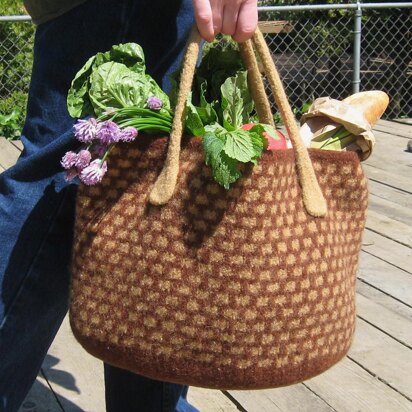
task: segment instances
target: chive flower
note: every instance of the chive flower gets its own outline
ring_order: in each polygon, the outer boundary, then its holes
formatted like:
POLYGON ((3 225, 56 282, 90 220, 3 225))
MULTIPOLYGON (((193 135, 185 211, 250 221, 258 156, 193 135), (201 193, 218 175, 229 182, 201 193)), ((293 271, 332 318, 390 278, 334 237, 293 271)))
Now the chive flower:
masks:
POLYGON ((97 128, 97 122, 95 118, 90 118, 85 120, 79 119, 75 125, 73 126, 74 130, 74 134, 77 140, 83 143, 90 143, 96 138, 97 128))
POLYGON ((125 142, 129 142, 134 141, 138 134, 138 132, 136 128, 130 126, 125 128, 121 131, 119 140, 125 142))
POLYGON ((81 170, 88 166, 90 164, 92 156, 89 150, 85 150, 83 149, 77 154, 77 158, 75 164, 76 167, 81 170))
POLYGON ((150 96, 147 101, 147 105, 149 109, 153 110, 157 110, 157 111, 161 109, 163 105, 163 103, 161 99, 155 96, 150 96))
POLYGON ((66 153, 61 160, 61 164, 64 169, 68 170, 75 166, 77 159, 77 155, 75 152, 71 151, 67 152, 66 153))
POLYGON ((98 123, 97 130, 97 137, 100 142, 104 144, 109 145, 115 143, 119 141, 121 131, 118 125, 112 121, 109 120, 98 123))
POLYGON ((90 165, 83 169, 80 173, 79 177, 82 183, 89 186, 94 185, 101 182, 103 177, 107 171, 107 164, 105 160, 102 164, 101 159, 96 159, 90 163, 90 165))

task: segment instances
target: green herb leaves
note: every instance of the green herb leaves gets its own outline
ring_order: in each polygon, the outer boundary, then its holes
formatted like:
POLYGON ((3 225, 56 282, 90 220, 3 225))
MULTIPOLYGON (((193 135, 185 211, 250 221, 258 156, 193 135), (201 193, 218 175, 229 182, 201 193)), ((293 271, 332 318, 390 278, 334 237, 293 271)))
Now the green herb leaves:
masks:
POLYGON ((237 130, 232 132, 227 132, 225 135, 226 141, 224 146, 224 150, 227 155, 233 159, 237 160, 244 163, 251 161, 254 156, 254 150, 250 134, 249 132, 241 130, 237 130))
POLYGON ((229 189, 230 184, 236 181, 241 175, 240 171, 237 168, 237 161, 229 157, 224 151, 225 141, 225 135, 217 130, 215 132, 211 131, 206 132, 203 138, 203 146, 205 154, 205 160, 207 165, 211 166, 214 179, 220 184, 227 189, 229 189))
POLYGON ((241 176, 240 164, 251 162, 255 164, 268 145, 263 133, 266 132, 265 125, 258 125, 251 130, 243 130, 242 126, 251 122, 254 117, 254 104, 249 91, 246 71, 241 60, 239 51, 235 49, 224 49, 210 48, 197 69, 195 75, 193 91, 187 100, 186 109, 186 132, 196 136, 203 136, 203 145, 206 163, 211 167, 214 179, 227 189, 241 176))
POLYGON ((257 133, 243 130, 228 131, 218 124, 206 126, 206 132, 203 138, 203 145, 205 156, 206 164, 211 166, 214 179, 228 190, 231 183, 234 183, 241 175, 239 168, 239 163, 244 163, 251 162, 256 163, 256 159, 261 156, 265 143, 265 138, 257 133))
POLYGON ((264 129, 262 125, 253 130, 242 130, 241 127, 253 119, 254 104, 249 91, 247 79, 247 72, 244 67, 238 50, 232 49, 223 50, 211 48, 204 57, 195 74, 193 93, 188 98, 186 109, 186 131, 196 136, 203 136, 203 146, 207 165, 211 166, 214 179, 227 189, 241 176, 240 164, 251 162, 256 164, 263 151, 267 146, 267 142, 263 135, 264 129))

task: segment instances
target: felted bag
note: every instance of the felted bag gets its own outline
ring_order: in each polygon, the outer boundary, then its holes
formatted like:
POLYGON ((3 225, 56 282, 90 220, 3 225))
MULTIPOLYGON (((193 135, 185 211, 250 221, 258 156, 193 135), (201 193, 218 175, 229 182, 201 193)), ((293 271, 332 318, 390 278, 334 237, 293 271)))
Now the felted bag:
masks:
POLYGON ((305 380, 328 369, 346 354, 351 343, 355 325, 355 280, 367 204, 366 181, 356 153, 306 149, 301 142, 298 130, 268 49, 260 32, 240 47, 248 68, 254 95, 260 117, 269 118, 267 99, 262 97, 263 86, 253 53, 253 44, 261 60, 294 147, 290 149, 264 153, 258 165, 244 167, 243 176, 227 191, 213 180, 210 168, 204 164, 201 138, 181 138, 184 103, 189 92, 200 43, 199 33, 193 30, 185 57, 174 124, 170 138, 145 136, 132 143, 118 144, 111 154, 109 171, 99 186, 79 186, 77 202, 70 308, 70 322, 75 337, 89 353, 111 364, 154 379, 197 386, 224 389, 253 389, 283 386, 305 380))

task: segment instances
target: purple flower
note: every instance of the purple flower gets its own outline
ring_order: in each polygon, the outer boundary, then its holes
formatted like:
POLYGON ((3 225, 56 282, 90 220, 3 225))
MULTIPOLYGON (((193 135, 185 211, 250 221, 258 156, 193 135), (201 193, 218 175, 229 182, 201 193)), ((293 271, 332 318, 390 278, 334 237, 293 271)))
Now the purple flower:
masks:
POLYGON ((155 96, 152 96, 148 98, 147 102, 147 106, 152 110, 159 110, 162 108, 163 104, 162 100, 159 98, 155 96))
POLYGON ((90 150, 80 150, 80 151, 77 155, 77 160, 76 158, 75 166, 79 169, 83 169, 89 165, 91 160, 91 153, 88 151, 90 150))
POLYGON ((125 127, 121 132, 119 140, 125 142, 129 142, 133 141, 137 137, 138 133, 137 129, 133 127, 125 127))
POLYGON ((101 143, 108 145, 119 141, 119 139, 121 131, 119 127, 115 122, 109 120, 99 123, 97 127, 97 137, 101 143))
POLYGON ((65 181, 70 181, 74 179, 74 178, 78 176, 78 170, 76 168, 72 168, 68 170, 67 171, 64 177, 65 181))
POLYGON ((92 142, 92 140, 96 138, 97 128, 97 122, 95 118, 90 118, 86 120, 79 119, 75 125, 73 126, 75 131, 74 133, 77 140, 83 143, 88 143, 92 142))
POLYGON ((108 147, 106 144, 100 142, 100 141, 93 145, 92 149, 92 153, 98 157, 103 157, 105 154, 108 148, 108 147))
POLYGON ((77 158, 77 154, 71 150, 64 155, 60 163, 61 163, 62 167, 67 170, 70 169, 75 166, 75 165, 77 158))
POLYGON ((105 160, 102 165, 101 159, 96 159, 90 163, 90 165, 83 169, 80 173, 80 180, 86 185, 94 185, 101 182, 103 177, 107 171, 107 164, 105 160))

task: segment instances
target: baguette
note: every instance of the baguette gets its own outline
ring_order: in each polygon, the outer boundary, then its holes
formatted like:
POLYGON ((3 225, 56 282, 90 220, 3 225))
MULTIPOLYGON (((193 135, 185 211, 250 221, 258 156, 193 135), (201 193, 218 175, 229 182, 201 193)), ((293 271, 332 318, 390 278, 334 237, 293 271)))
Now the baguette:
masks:
POLYGON ((378 121, 383 114, 387 107, 389 103, 389 99, 388 95, 384 91, 367 91, 354 94, 344 99, 343 102, 347 103, 361 112, 362 112, 365 118, 370 124, 372 126, 378 121))

